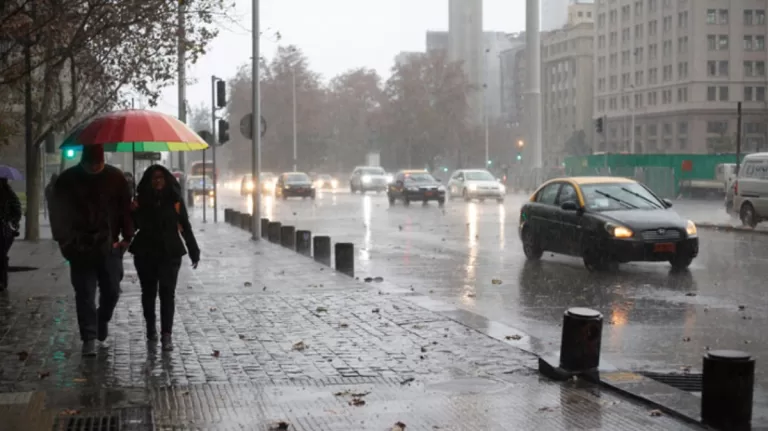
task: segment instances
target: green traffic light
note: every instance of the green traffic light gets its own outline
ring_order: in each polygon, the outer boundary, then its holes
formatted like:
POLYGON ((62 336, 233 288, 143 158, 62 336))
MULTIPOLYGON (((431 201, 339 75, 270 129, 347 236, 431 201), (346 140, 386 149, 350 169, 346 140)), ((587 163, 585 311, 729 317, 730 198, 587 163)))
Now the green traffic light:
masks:
POLYGON ((488 164, 490 166, 492 163, 491 159, 490 161, 489 159, 487 162, 487 166, 488 164))
POLYGON ((521 161, 522 159, 522 158, 521 154, 517 154, 516 159, 518 160, 516 161, 521 161))
POLYGON ((443 172, 448 172, 448 168, 446 167, 444 167, 442 168, 443 172))
POLYGON ((70 148, 65 150, 64 157, 67 159, 71 159, 75 157, 75 150, 70 148))

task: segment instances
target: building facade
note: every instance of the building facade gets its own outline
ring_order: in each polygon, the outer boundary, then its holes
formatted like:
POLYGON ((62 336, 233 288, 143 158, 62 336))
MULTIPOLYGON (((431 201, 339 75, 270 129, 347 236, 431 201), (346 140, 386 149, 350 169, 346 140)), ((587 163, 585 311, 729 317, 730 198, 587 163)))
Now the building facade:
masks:
POLYGON ((484 69, 483 64, 484 60, 482 6, 482 0, 449 0, 448 56, 451 61, 461 61, 470 84, 476 89, 467 95, 471 122, 478 125, 483 124, 484 105, 483 101, 484 69))
POLYGON ((575 4, 593 4, 595 0, 541 0, 541 9, 540 13, 541 19, 541 30, 546 32, 560 29, 565 26, 570 22, 569 11, 569 6, 575 4))
POLYGON ((406 51, 402 51, 396 55, 394 59, 396 66, 400 66, 405 65, 411 63, 415 59, 419 58, 425 55, 424 53, 420 52, 406 51))
POLYGON ((449 36, 448 32, 444 31, 426 31, 426 51, 428 52, 437 50, 444 51, 447 53, 448 49, 449 40, 449 36))
POLYGON ((594 66, 595 118, 604 117, 604 132, 595 143, 595 151, 654 153, 688 153, 735 152, 737 102, 743 102, 743 151, 765 150, 768 103, 766 99, 766 63, 768 56, 766 49, 766 5, 765 1, 695 0, 598 0, 595 6, 596 21, 594 66))

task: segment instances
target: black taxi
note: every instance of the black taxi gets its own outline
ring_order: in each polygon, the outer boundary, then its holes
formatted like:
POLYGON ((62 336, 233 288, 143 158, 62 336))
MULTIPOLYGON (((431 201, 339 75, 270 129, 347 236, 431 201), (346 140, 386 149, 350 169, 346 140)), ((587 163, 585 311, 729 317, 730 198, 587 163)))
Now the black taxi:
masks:
POLYGON ((660 198, 644 185, 628 178, 610 177, 570 177, 550 180, 541 185, 521 208, 519 223, 519 233, 527 259, 539 260, 545 251, 580 257, 589 270, 603 270, 613 268, 619 263, 634 261, 668 262, 676 269, 686 269, 698 253, 699 244, 696 226, 692 221, 682 218, 672 208, 670 200, 660 198))

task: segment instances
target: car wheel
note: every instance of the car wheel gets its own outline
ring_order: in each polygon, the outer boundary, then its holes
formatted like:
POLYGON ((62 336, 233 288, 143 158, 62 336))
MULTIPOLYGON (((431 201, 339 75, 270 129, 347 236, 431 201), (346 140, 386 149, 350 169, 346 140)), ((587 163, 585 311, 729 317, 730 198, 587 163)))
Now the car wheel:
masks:
POLYGON ((583 261, 585 266, 590 272, 607 271, 618 269, 618 262, 611 258, 594 250, 589 250, 583 254, 583 261))
POLYGON ((740 218, 743 225, 751 228, 755 228, 757 224, 757 220, 754 208, 750 203, 746 203, 741 207, 740 214, 740 218))
POLYGON ((469 202, 471 201, 471 197, 468 194, 466 189, 463 189, 462 194, 462 198, 463 196, 464 201, 469 202))
POLYGON ((528 260, 539 260, 543 254, 543 250, 531 229, 527 227, 523 229, 522 236, 523 250, 525 255, 528 260))
POLYGON ((688 268, 693 261, 693 257, 689 254, 676 254, 673 258, 669 260, 669 262, 674 270, 684 270, 688 268))

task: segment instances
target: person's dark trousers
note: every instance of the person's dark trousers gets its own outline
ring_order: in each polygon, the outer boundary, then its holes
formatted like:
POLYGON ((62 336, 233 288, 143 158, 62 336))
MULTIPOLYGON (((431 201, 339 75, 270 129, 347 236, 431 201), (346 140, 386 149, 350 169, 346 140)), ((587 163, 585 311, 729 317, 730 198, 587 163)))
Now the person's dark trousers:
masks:
POLYGON ((0 231, 0 290, 8 287, 8 283, 9 258, 8 254, 14 240, 13 236, 9 235, 4 235, 0 231))
POLYGON ((77 317, 82 342, 100 338, 106 338, 106 328, 112 316, 120 295, 120 282, 123 276, 122 250, 114 248, 111 253, 97 262, 86 262, 70 261, 70 268, 71 282, 75 291, 77 317), (97 310, 96 303, 96 298, 97 287, 99 294, 99 305, 97 310), (100 337, 99 330, 100 326, 104 328, 100 337))
POLYGON ((159 293, 160 303, 161 333, 171 335, 175 309, 175 292, 182 257, 161 259, 140 255, 134 257, 134 262, 141 287, 143 311, 147 327, 148 336, 156 334, 156 319, 155 308, 156 300, 159 293))

